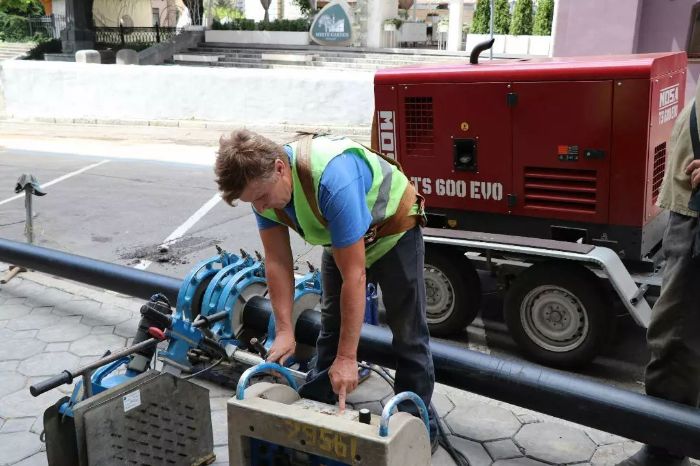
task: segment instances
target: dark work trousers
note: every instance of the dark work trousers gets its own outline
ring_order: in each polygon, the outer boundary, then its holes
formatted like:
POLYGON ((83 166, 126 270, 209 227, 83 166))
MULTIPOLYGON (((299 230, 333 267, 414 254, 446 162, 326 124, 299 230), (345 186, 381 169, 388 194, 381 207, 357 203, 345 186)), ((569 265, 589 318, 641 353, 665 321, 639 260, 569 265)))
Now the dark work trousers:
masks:
POLYGON ((698 222, 697 218, 671 212, 669 222, 663 240, 663 250, 666 257, 666 262, 660 296, 653 307, 651 320, 647 333, 648 344, 651 352, 651 359, 646 369, 645 386, 647 394, 691 406, 697 407, 700 400, 700 261, 691 259, 691 250, 698 222))
MULTIPOLYGON (((423 274, 424 260, 424 244, 420 227, 415 227, 405 233, 395 246, 367 270, 367 280, 379 284, 386 310, 388 323, 393 335, 392 346, 396 362, 395 393, 410 391, 416 393, 428 407, 431 400, 435 380, 432 356, 429 347, 429 334, 426 318, 426 298, 423 274)), ((322 259, 322 278, 323 294, 321 319, 322 327, 317 343, 317 372, 330 367, 336 356, 341 325, 340 300, 342 277, 331 253, 324 251, 322 259)), ((403 411, 417 413, 412 403, 406 402, 399 407, 403 411)), ((437 428, 436 421, 430 413, 431 435, 435 435, 437 428)))

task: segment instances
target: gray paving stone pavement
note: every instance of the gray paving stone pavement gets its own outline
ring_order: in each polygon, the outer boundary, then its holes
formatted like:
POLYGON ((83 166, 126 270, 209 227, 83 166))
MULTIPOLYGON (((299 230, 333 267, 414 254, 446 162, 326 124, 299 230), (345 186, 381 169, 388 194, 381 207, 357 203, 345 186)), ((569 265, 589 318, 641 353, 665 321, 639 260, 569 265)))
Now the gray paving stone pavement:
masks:
MULTIPOLYGON (((72 387, 66 386, 35 398, 30 395, 28 387, 52 374, 93 361, 108 349, 117 350, 125 346, 135 334, 141 301, 29 271, 17 277, 7 284, 0 286, 0 466, 47 466, 44 444, 40 440, 43 411, 64 394, 70 393, 72 387)), ((640 445, 627 439, 446 386, 437 384, 433 402, 454 447, 465 455, 473 466, 612 465, 636 451, 640 445)), ((209 388, 216 459, 215 465, 228 465, 226 404, 233 390, 206 382, 198 382, 209 388)), ((392 393, 387 384, 377 376, 371 376, 349 399, 355 408, 367 406, 377 413, 392 393)), ((441 447, 431 460, 433 466, 450 466, 454 464, 445 450, 441 447)))

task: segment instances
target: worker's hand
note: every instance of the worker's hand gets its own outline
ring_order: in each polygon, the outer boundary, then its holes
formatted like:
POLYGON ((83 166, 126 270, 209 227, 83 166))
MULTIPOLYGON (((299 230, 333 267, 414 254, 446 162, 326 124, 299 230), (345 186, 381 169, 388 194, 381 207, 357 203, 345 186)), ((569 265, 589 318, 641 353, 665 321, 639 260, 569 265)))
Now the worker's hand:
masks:
POLYGON ((267 356, 266 361, 271 362, 279 362, 282 366, 289 357, 294 355, 296 344, 294 334, 290 331, 283 331, 276 334, 274 341, 267 356))
POLYGON ((358 384, 358 367, 356 359, 341 356, 337 356, 329 370, 329 377, 333 390, 339 396, 339 402, 340 414, 344 413, 346 396, 357 388, 358 384))
POLYGON ((690 176, 691 184, 693 190, 696 190, 700 185, 700 160, 694 160, 685 168, 685 173, 690 176))

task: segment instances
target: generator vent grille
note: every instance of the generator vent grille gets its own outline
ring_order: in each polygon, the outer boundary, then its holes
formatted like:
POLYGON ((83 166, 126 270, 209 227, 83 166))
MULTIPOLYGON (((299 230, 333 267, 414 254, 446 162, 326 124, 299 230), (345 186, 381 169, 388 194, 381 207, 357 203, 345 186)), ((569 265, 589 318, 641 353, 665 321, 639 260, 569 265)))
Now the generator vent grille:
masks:
POLYGON ((539 167, 526 167, 524 174, 524 206, 534 208, 552 211, 589 214, 596 212, 596 170, 590 170, 539 167))
POLYGON ((654 160, 652 184, 652 202, 656 202, 659 195, 665 171, 666 157, 666 142, 658 145, 654 148, 654 160))
POLYGON ((404 102, 406 119, 405 123, 406 145, 406 155, 411 156, 433 156, 433 101, 432 97, 406 97, 404 102))

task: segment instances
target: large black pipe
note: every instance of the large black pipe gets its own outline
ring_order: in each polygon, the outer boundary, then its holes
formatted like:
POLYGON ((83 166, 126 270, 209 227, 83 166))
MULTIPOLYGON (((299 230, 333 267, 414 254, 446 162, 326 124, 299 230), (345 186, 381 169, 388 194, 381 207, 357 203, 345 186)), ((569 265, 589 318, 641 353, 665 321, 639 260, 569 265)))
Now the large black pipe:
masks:
MULTIPOLYGON (((591 381, 577 376, 528 363, 503 359, 433 340, 431 346, 437 381, 450 386, 605 431, 644 443, 664 446, 677 453, 700 458, 700 410, 591 381)), ((360 359, 394 368, 391 344, 392 338, 388 329, 364 324, 361 334, 358 355, 360 359)), ((265 333, 272 310, 269 300, 262 298, 252 298, 245 307, 243 317, 245 326, 265 333)), ((320 329, 320 314, 310 310, 303 313, 296 323, 295 336, 300 343, 314 345, 320 329)))
POLYGON ((162 292, 174 305, 183 280, 159 274, 148 272, 68 253, 0 238, 0 261, 30 269, 35 270, 128 295, 145 299, 149 299, 155 292, 162 292))
MULTIPOLYGON (((700 410, 619 389, 532 364, 507 360, 434 341, 431 344, 437 381, 458 388, 646 443, 664 446, 678 453, 700 458, 700 410)), ((146 299, 156 292, 163 292, 174 303, 181 281, 173 278, 48 249, 0 239, 0 261, 17 265, 146 299)), ((363 325, 358 353, 361 359, 390 367, 394 365, 391 348, 391 334, 383 328, 363 325)), ((263 333, 267 331, 267 322, 272 312, 270 302, 263 298, 251 298, 245 308, 243 318, 244 326, 263 333)), ((299 317, 295 330, 298 342, 314 345, 320 329, 320 315, 313 311, 306 311, 299 317)))

